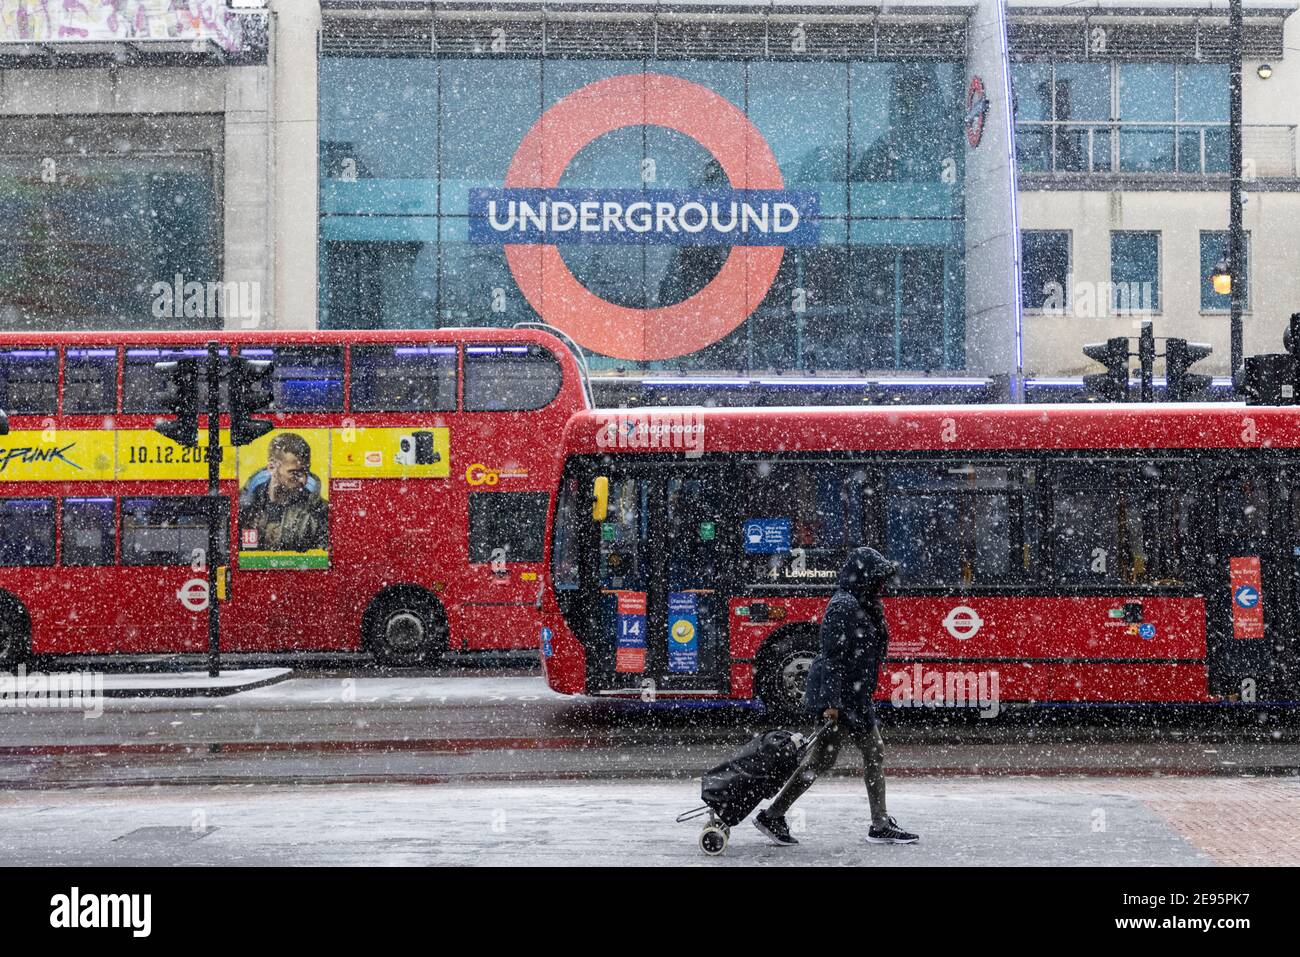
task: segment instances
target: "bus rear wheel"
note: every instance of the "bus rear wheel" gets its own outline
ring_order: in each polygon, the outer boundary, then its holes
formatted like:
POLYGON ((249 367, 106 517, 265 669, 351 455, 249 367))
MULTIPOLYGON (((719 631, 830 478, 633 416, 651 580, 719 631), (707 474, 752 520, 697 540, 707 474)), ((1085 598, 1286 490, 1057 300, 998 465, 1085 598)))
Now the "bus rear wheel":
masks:
POLYGON ((808 669, 817 653, 817 634, 808 630, 781 638, 764 647, 757 662, 755 681, 757 695, 768 711, 783 718, 802 715, 804 708, 803 701, 808 669))
POLYGON ((14 599, 0 601, 0 669, 9 669, 15 667, 27 659, 30 647, 30 624, 29 619, 23 608, 14 599))
POLYGON ((377 662, 383 666, 410 667, 434 664, 447 649, 448 635, 445 617, 436 599, 417 589, 391 594, 377 599, 368 616, 368 645, 377 662))

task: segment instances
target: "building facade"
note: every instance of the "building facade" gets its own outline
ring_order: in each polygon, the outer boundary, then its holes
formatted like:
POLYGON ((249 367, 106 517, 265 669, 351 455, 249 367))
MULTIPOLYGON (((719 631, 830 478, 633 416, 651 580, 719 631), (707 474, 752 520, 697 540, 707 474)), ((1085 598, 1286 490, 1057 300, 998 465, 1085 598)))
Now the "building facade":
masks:
MULTIPOLYGON (((1080 349, 1152 318, 1157 333, 1212 343, 1205 370, 1227 374, 1228 306, 1207 278, 1224 252, 1227 223, 1227 3, 823 2, 405 2, 144 0, 49 14, 35 0, 0 0, 0 320, 3 328, 417 328, 547 322, 586 348, 606 398, 639 402, 655 386, 681 382, 712 394, 801 385, 854 402, 871 382, 924 379, 1023 394, 1025 386, 1095 370, 1080 349)), ((1295 148, 1300 101, 1292 6, 1247 3, 1245 42, 1245 225, 1248 232, 1246 352, 1277 351, 1286 318, 1300 307, 1300 250, 1285 230, 1300 214, 1295 148)))

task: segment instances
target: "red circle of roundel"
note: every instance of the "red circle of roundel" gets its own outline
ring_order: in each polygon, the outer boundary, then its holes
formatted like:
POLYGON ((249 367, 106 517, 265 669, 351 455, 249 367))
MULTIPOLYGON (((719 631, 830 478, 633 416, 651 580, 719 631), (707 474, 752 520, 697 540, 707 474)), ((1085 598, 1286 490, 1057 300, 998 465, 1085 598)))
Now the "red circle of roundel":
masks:
POLYGON ((966 100, 966 114, 965 125, 968 142, 972 148, 978 147, 986 121, 989 105, 981 76, 976 75, 971 78, 966 100))
MULTIPOLYGON (((523 139, 506 173, 506 188, 554 188, 576 154, 601 135, 627 126, 658 125, 695 139, 718 160, 733 189, 782 189, 784 184, 775 156, 759 132, 739 108, 709 89, 678 77, 640 72, 597 81, 569 94, 544 112, 523 139)), ((576 279, 554 245, 505 244, 505 255, 515 281, 534 310, 551 324, 566 332, 582 345, 604 355, 637 361, 671 358, 692 353, 723 338, 743 322, 762 302, 779 270, 785 247, 734 246, 717 275, 696 294, 676 305, 641 309, 616 305, 593 294, 576 279)))

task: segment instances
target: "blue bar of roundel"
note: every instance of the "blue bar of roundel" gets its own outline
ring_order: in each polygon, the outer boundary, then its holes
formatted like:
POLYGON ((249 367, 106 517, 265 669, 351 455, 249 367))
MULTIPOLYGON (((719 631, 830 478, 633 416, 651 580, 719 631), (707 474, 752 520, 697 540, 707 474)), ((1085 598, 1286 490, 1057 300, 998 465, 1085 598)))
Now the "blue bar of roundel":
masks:
POLYGON ((694 190, 690 189, 584 188, 475 188, 469 194, 469 239, 473 244, 565 244, 773 246, 815 246, 820 243, 818 193, 813 190, 694 190), (675 211, 689 203, 699 203, 708 211, 711 203, 719 203, 728 214, 732 203, 737 204, 736 228, 730 231, 714 229, 711 222, 695 233, 671 228, 657 229, 656 203, 671 203, 675 211), (580 219, 570 228, 552 233, 548 216, 540 229, 533 218, 508 217, 509 203, 526 203, 539 212, 543 203, 569 203, 580 210, 583 203, 596 203, 595 229, 582 230, 580 219), (769 211, 769 231, 740 231, 742 204, 769 211), (633 203, 650 203, 650 228, 641 232, 627 228, 627 210, 633 203), (798 214, 798 224, 784 233, 773 231, 774 203, 791 205, 798 214), (618 204, 620 228, 612 222, 606 230, 604 203, 618 204), (492 213, 495 207, 495 222, 509 221, 509 229, 494 227, 492 213))

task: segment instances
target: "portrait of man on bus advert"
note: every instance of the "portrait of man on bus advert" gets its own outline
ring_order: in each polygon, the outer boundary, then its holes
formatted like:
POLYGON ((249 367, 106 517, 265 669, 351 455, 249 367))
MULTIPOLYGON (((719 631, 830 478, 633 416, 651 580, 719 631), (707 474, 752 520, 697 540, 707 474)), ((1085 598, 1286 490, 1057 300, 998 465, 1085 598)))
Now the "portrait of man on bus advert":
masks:
POLYGON ((301 434, 286 431, 272 434, 266 447, 265 467, 254 472, 244 484, 239 497, 240 551, 308 552, 328 549, 328 505, 322 494, 322 479, 312 471, 313 457, 312 443, 301 434))

